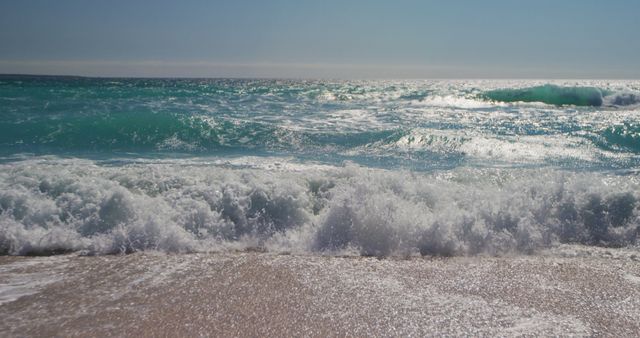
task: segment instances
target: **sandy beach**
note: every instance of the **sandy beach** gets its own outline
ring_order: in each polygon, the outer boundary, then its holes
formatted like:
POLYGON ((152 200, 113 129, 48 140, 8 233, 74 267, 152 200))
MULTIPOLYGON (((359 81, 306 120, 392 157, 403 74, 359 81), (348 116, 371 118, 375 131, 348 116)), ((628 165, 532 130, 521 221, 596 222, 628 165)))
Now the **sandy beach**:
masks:
POLYGON ((636 336, 640 329, 640 260, 633 251, 578 247, 566 247, 536 256, 431 258, 416 257, 386 259, 246 252, 226 253, 178 254, 145 253, 94 257, 71 255, 44 257, 0 257, 0 335, 6 337, 31 336, 430 336, 636 336))

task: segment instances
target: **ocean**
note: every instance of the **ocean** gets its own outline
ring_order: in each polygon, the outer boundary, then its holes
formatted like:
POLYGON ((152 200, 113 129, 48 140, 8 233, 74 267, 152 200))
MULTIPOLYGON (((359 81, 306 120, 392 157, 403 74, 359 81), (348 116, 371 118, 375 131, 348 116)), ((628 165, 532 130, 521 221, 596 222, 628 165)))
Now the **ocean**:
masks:
POLYGON ((356 81, 213 79, 165 79, 4 76, 0 80, 0 255, 46 255, 74 252, 91 255, 153 251, 175 253, 240 251, 244 250, 316 255, 409 256, 454 256, 532 254, 564 244, 637 250, 640 231, 640 81, 438 80, 356 81))
POLYGON ((640 81, 428 80, 366 81, 213 79, 151 79, 1 76, 0 81, 0 314, 0 336, 125 336, 421 336, 637 336, 640 329, 640 81))

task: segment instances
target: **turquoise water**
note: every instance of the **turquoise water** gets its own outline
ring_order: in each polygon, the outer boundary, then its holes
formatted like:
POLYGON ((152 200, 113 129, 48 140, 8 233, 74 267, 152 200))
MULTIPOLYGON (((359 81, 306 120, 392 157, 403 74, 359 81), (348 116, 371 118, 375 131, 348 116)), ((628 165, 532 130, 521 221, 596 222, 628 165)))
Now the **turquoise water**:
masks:
POLYGON ((337 81, 200 79, 113 79, 5 76, 0 80, 0 252, 12 254, 45 253, 81 250, 98 253, 144 250, 195 251, 262 246, 271 250, 314 252, 356 251, 362 254, 383 255, 414 251, 426 254, 462 254, 530 251, 564 242, 614 246, 635 246, 640 224, 638 174, 640 159, 640 82, 629 81, 337 81))

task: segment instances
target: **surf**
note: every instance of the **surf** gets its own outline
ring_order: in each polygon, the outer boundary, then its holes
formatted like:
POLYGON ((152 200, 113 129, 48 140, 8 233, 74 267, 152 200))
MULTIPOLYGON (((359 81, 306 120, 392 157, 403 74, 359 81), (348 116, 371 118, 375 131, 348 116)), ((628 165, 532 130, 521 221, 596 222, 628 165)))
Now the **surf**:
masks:
POLYGON ((48 254, 75 251, 97 254, 125 253, 146 250, 170 252, 201 252, 259 247, 276 252, 325 253, 357 252, 366 256, 401 255, 414 252, 426 255, 454 255, 532 253, 559 243, 577 243, 612 247, 636 245, 640 227, 638 178, 598 173, 570 173, 552 169, 496 169, 464 168, 426 173, 373 169, 350 164, 338 167, 324 166, 272 159, 273 165, 260 168, 243 165, 179 160, 132 163, 116 166, 89 160, 41 158, 0 166, 0 254, 48 254))
POLYGON ((563 243, 613 247, 638 246, 640 131, 638 127, 637 82, 608 81, 558 82, 552 86, 529 81, 306 81, 284 80, 32 78, 2 79, 0 95, 0 255, 58 254, 72 251, 90 254, 128 253, 137 251, 196 252, 255 249, 310 254, 355 254, 367 256, 419 255, 475 255, 532 254, 563 243), (494 99, 483 96, 494 92, 494 99))
POLYGON ((584 107, 620 107, 636 105, 640 102, 640 97, 637 93, 624 91, 615 91, 596 87, 582 86, 562 86, 549 84, 539 86, 519 88, 509 88, 497 89, 484 92, 479 96, 483 99, 495 102, 509 103, 526 102, 524 103, 536 102, 559 106, 568 105, 584 107))

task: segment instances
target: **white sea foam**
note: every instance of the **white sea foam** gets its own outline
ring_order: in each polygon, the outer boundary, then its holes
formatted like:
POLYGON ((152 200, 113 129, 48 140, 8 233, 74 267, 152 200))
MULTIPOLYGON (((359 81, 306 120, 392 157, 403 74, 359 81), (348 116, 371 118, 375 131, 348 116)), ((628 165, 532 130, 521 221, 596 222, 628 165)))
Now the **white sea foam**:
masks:
POLYGON ((523 136, 495 135, 475 131, 461 130, 445 130, 417 128, 410 131, 392 143, 380 142, 368 145, 356 151, 361 151, 406 154, 421 152, 444 155, 459 156, 473 162, 523 164, 558 163, 600 163, 603 159, 616 160, 623 160, 627 155, 601 149, 594 146, 586 139, 579 137, 568 137, 564 135, 527 135, 523 136))
POLYGON ((177 160, 105 165, 86 160, 48 159, 29 160, 2 165, 0 177, 0 250, 12 254, 41 253, 74 250, 102 253, 154 250, 173 252, 201 251, 260 246, 273 250, 305 252, 342 252, 352 250, 368 255, 408 254, 413 252, 450 255, 484 253, 529 252, 561 242, 577 242, 589 244, 624 245, 635 243, 640 223, 638 181, 635 176, 619 176, 596 173, 570 173, 552 169, 459 169, 428 174, 370 169, 349 164, 343 167, 292 164, 252 167, 231 164, 199 163, 177 160))

